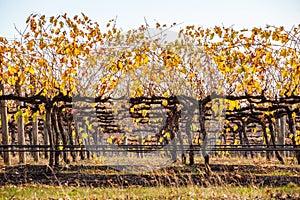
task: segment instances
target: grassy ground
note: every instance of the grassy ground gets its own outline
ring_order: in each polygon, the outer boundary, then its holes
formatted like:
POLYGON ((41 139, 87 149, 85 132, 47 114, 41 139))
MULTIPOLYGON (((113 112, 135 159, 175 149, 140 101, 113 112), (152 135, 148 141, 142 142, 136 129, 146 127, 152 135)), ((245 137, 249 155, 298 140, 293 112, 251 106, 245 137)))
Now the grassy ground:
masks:
POLYGON ((0 187, 0 198, 5 199, 284 199, 288 198, 292 199, 296 199, 300 198, 300 187, 292 184, 290 184, 284 187, 270 188, 258 188, 254 186, 246 187, 233 187, 229 185, 223 186, 205 188, 192 186, 184 187, 149 187, 145 188, 139 187, 117 188, 100 188, 78 187, 71 187, 57 186, 57 187, 45 185, 11 186, 0 187))

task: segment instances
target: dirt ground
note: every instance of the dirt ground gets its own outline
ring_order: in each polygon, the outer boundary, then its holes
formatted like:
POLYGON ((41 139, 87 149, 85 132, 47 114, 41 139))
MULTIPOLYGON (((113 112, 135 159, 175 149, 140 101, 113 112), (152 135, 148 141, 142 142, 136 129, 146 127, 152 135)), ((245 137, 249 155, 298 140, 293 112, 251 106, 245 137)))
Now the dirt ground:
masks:
POLYGON ((125 172, 129 167, 132 169, 133 166, 120 166, 124 170, 115 170, 114 166, 71 165, 62 167, 57 167, 51 168, 46 165, 26 165, 4 166, 0 167, 0 186, 10 185, 39 184, 54 185, 77 186, 104 187, 112 187, 119 186, 123 187, 130 186, 141 186, 145 187, 152 186, 174 186, 195 185, 207 187, 213 185, 229 184, 234 185, 239 185, 243 186, 248 185, 277 187, 289 184, 294 184, 300 186, 300 166, 276 166, 268 165, 264 166, 243 164, 234 165, 226 164, 211 164, 212 174, 208 176, 205 172, 205 168, 203 164, 199 164, 192 166, 175 164, 171 166, 151 172, 125 172))

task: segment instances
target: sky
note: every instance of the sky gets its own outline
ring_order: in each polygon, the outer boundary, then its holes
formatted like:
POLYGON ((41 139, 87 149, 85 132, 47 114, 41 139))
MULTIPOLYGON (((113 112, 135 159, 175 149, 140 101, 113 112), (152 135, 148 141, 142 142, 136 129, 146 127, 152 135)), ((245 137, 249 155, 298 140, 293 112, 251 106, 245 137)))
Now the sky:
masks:
POLYGON ((237 29, 257 27, 265 27, 267 24, 272 25, 289 27, 300 24, 300 0, 204 0, 129 0, 35 0, 0 0, 1 11, 0 14, 0 36, 11 39, 18 36, 15 26, 19 29, 24 30, 26 18, 32 13, 44 14, 47 16, 56 16, 60 14, 67 13, 70 17, 82 12, 92 19, 104 25, 111 19, 117 18, 117 26, 125 30, 136 28, 145 23, 144 17, 150 25, 154 27, 156 22, 163 24, 182 23, 178 28, 190 25, 201 26, 205 28, 211 28, 215 26, 232 26, 237 29))

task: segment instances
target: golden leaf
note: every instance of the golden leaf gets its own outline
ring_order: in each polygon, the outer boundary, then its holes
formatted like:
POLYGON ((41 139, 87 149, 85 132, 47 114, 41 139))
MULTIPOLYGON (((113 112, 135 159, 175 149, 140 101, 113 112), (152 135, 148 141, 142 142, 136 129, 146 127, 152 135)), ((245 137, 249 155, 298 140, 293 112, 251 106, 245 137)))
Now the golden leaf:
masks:
POLYGON ((147 110, 142 110, 142 115, 144 118, 147 114, 147 110))
POLYGON ((80 49, 76 48, 74 50, 74 56, 80 55, 79 54, 79 50, 80 49))
POLYGON ((85 140, 88 136, 88 134, 87 133, 83 133, 82 136, 85 140))
POLYGON ((38 119, 37 112, 35 112, 34 114, 33 112, 32 119, 33 117, 33 122, 37 122, 37 117, 38 119))
POLYGON ((20 110, 16 112, 14 116, 14 120, 17 121, 19 117, 21 117, 23 113, 21 109, 20 110))
POLYGON ((166 91, 163 93, 163 97, 168 98, 169 95, 167 91, 166 91))
POLYGON ((118 69, 121 70, 123 69, 123 65, 121 61, 119 61, 117 67, 118 65, 118 69))
POLYGON ((66 48, 65 51, 66 54, 69 54, 71 52, 70 48, 66 48))
POLYGON ((235 131, 238 129, 238 125, 235 125, 233 128, 234 132, 235 131))
POLYGON ((168 104, 168 102, 165 98, 163 101, 162 99, 162 104, 163 106, 167 106, 168 104))

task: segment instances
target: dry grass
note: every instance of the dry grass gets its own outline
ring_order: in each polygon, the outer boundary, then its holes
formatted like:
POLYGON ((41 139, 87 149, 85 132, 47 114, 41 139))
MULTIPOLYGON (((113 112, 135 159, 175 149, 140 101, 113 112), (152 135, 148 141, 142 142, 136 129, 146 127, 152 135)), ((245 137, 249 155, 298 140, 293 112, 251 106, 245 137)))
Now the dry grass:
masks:
MULTIPOLYGON (((7 185, 0 188, 0 199, 284 199, 288 198, 293 199, 300 199, 300 187, 292 183, 281 187, 258 187, 253 184, 250 186, 233 186, 225 183, 218 186, 200 187, 192 184, 184 187, 168 187, 164 186, 152 187, 123 187, 101 188, 66 186, 63 185, 57 186, 30 184, 26 184, 18 186, 12 185, 7 185)), ((271 176, 296 176, 298 171, 294 172, 286 171, 277 171, 276 167, 292 167, 299 168, 297 164, 293 163, 293 158, 285 159, 287 164, 283 165, 274 159, 268 161, 264 158, 257 159, 230 157, 211 157, 211 164, 232 165, 247 165, 264 167, 271 170, 265 171, 271 176)), ((99 157, 97 159, 85 160, 79 160, 71 165, 84 166, 96 166, 107 165, 107 159, 99 157)), ((109 170, 105 171, 90 168, 92 169, 80 170, 80 173, 122 174, 126 172, 118 172, 114 170, 109 170)), ((150 172, 152 174, 166 175, 172 173, 176 176, 175 172, 171 170, 166 169, 150 172)), ((41 159, 38 163, 34 163, 32 159, 28 157, 26 164, 31 164, 47 165, 47 160, 41 159)), ((171 165, 184 170, 189 167, 177 163, 171 165)), ((203 163, 203 158, 198 157, 195 163, 203 163)), ((11 164, 18 165, 18 160, 16 156, 11 164)), ((188 173, 202 173, 204 172, 195 170, 188 173)), ((0 166, 3 166, 2 160, 0 158, 0 166)), ((124 159, 121 156, 117 159, 124 159)), ((69 167, 65 165, 66 169, 69 167)))
MULTIPOLYGON (((171 164, 165 161, 169 158, 160 157, 150 158, 150 162, 148 157, 142 158, 138 158, 135 156, 131 156, 113 155, 111 156, 100 156, 89 159, 82 160, 78 157, 76 162, 71 162, 72 165, 101 165, 124 164, 133 164, 131 163, 150 164, 152 163, 157 164, 164 163, 171 164), (154 163, 151 159, 156 161, 154 163)), ((284 158, 286 164, 282 165, 276 158, 272 158, 269 162, 265 157, 244 158, 243 156, 239 157, 225 157, 211 156, 210 161, 211 164, 235 165, 251 165, 262 166, 266 165, 287 166, 298 166, 295 158, 289 157, 284 158)), ((47 165, 48 161, 41 156, 39 162, 35 162, 32 157, 28 154, 25 164, 32 164, 47 165)), ((11 165, 19 165, 18 155, 17 155, 11 159, 11 165)), ((204 163, 204 160, 202 156, 197 155, 195 158, 195 163, 204 163)), ((4 165, 2 157, 0 159, 0 166, 4 165)), ((65 164, 61 158, 60 162, 63 166, 65 164)), ((70 159, 71 161, 71 156, 70 159)))
POLYGON ((0 188, 0 195, 2 199, 280 199, 280 198, 284 199, 290 197, 294 199, 300 198, 300 187, 292 184, 283 187, 275 188, 259 188, 254 186, 246 187, 233 187, 229 185, 208 188, 192 186, 184 187, 134 187, 122 188, 118 187, 114 188, 100 188, 78 187, 58 187, 43 185, 28 185, 16 187, 17 186, 7 186, 0 188))

